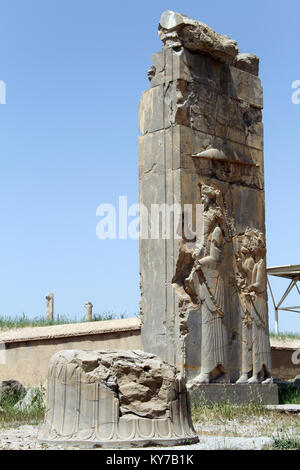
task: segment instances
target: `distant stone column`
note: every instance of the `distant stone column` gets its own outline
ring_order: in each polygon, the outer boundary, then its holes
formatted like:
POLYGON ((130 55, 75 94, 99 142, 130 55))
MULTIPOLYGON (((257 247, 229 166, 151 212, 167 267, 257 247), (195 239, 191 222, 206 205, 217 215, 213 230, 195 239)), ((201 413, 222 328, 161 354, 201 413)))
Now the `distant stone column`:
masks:
POLYGON ((50 293, 46 295, 47 306, 46 307, 46 316, 47 320, 53 321, 54 317, 54 294, 52 293, 50 293))
POLYGON ((89 302, 84 305, 84 306, 86 310, 85 320, 88 321, 92 321, 93 313, 92 315, 93 304, 90 302, 89 302))

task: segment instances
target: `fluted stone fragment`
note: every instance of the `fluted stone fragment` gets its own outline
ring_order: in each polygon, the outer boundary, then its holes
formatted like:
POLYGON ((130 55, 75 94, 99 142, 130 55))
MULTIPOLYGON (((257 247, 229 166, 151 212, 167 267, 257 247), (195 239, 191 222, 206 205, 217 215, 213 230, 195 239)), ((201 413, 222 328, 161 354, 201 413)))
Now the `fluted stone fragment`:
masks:
POLYGON ((155 355, 141 351, 89 351, 67 350, 57 353, 52 357, 49 369, 47 395, 47 413, 40 440, 49 443, 62 443, 66 445, 77 445, 85 447, 143 447, 151 444, 174 445, 190 442, 197 442, 198 438, 193 428, 190 417, 186 389, 177 368, 168 364, 155 355))

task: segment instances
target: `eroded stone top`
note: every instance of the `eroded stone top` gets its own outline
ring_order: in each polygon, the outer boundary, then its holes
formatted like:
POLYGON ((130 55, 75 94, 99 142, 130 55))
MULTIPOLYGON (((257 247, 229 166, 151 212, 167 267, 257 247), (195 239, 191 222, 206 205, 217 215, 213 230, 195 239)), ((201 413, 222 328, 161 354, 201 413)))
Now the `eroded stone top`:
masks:
POLYGON ((192 19, 185 15, 172 11, 166 11, 162 13, 159 24, 158 34, 165 47, 176 49, 182 47, 192 51, 208 54, 215 59, 227 62, 251 74, 258 75, 258 69, 259 61, 258 57, 252 54, 239 54, 238 43, 227 36, 217 33, 207 25, 197 20, 192 19))
POLYGON ((100 383, 114 394, 119 400, 121 416, 132 415, 154 419, 158 418, 169 417, 171 412, 171 404, 178 396, 180 374, 178 369, 162 360, 156 355, 139 350, 101 350, 93 351, 71 350, 63 350, 51 357, 51 364, 68 364, 68 367, 81 368, 81 383, 100 383))

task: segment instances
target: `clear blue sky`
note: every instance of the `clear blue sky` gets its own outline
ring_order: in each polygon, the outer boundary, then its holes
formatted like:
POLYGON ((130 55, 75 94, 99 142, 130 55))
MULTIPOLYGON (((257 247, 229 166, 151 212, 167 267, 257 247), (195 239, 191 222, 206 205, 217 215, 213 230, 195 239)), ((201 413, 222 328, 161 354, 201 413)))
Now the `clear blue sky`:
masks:
MULTIPOLYGON (((72 316, 84 313, 83 303, 93 301, 95 312, 112 311, 130 316, 138 311, 139 291, 138 241, 100 241, 96 236, 96 207, 103 202, 117 204, 119 195, 128 195, 129 204, 138 202, 138 150, 137 107, 142 91, 148 87, 147 70, 151 63, 151 55, 162 48, 156 32, 161 12, 170 9, 185 13, 208 24, 217 31, 228 35, 238 41, 241 52, 252 52, 261 57, 261 77, 265 93, 265 159, 268 265, 300 263, 299 248, 299 230, 300 142, 299 138, 300 106, 292 104, 292 81, 300 80, 299 43, 300 1, 275 2, 270 0, 245 2, 235 0, 202 2, 198 0, 186 1, 125 1, 104 2, 97 0, 1 0, 0 5, 0 79, 7 84, 7 105, 0 105, 0 153, 1 157, 0 188, 1 229, 0 236, 0 314, 34 316, 44 314, 46 292, 53 291, 56 297, 56 312, 72 316)), ((300 314, 281 314, 281 329, 300 331, 300 314)), ((270 324, 273 328, 273 313, 271 309, 270 324)), ((274 289, 278 294, 283 282, 274 289)))

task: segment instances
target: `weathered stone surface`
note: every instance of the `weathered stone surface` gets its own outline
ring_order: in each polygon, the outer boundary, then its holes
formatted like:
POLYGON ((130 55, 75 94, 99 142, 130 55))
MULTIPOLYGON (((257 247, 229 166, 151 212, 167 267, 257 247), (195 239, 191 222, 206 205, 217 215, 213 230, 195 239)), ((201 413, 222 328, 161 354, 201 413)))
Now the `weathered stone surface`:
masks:
MULTIPOLYGON (((161 17, 159 33, 164 49, 152 56, 153 66, 149 75, 151 88, 142 96, 140 108, 140 201, 151 214, 152 204, 165 205, 170 209, 177 203, 183 212, 186 205, 190 205, 194 217, 189 226, 190 236, 177 237, 184 225, 185 214, 175 227, 171 223, 169 238, 140 238, 142 343, 145 350, 158 354, 166 361, 179 366, 191 385, 210 382, 271 383, 271 369, 266 288, 266 269, 262 106, 263 94, 258 72, 258 58, 251 54, 240 54, 236 42, 216 33, 202 23, 173 12, 165 12, 161 17), (200 224, 195 219, 195 214, 199 214, 200 224)), ((164 211, 158 224, 170 224, 170 214, 164 211)))
POLYGON ((182 46, 192 51, 198 51, 210 54, 213 58, 231 61, 237 56, 238 52, 237 42, 224 35, 218 34, 205 24, 199 21, 194 20, 184 15, 171 11, 165 11, 161 16, 159 24, 159 36, 163 43, 168 47, 177 48, 182 46))
POLYGON ((162 72, 152 74, 150 90, 145 91, 142 97, 139 108, 139 127, 142 135, 178 125, 186 126, 212 137, 220 139, 222 145, 228 146, 236 144, 244 146, 244 154, 251 149, 263 150, 263 136, 262 113, 263 102, 261 82, 259 78, 235 67, 215 61, 211 57, 202 55, 193 55, 184 49, 178 53, 171 51, 161 53, 160 59, 164 59, 165 64, 162 72))
POLYGON ((93 315, 93 311, 92 313, 93 307, 93 306, 91 302, 87 302, 84 306, 86 310, 85 319, 85 320, 89 322, 92 321, 93 315))
POLYGON ((230 67, 231 76, 232 80, 232 96, 240 100, 242 100, 248 103, 252 106, 262 109, 263 107, 263 92, 261 84, 260 79, 243 70, 240 70, 235 67, 230 67))
POLYGON ((256 55, 252 54, 243 53, 239 53, 236 57, 235 61, 234 62, 234 66, 254 75, 258 75, 259 71, 259 59, 256 55))
POLYGON ((54 318, 54 294, 52 293, 50 293, 46 295, 46 319, 52 321, 54 318))
POLYGON ((220 402, 238 405, 249 403, 255 403, 265 405, 274 405, 278 404, 278 390, 277 385, 273 384, 266 385, 256 384, 239 385, 235 384, 202 384, 189 391, 191 403, 199 406, 204 403, 209 405, 220 402))
POLYGON ((289 413, 287 414, 293 413, 300 414, 300 405, 294 404, 286 404, 282 405, 267 405, 266 407, 268 410, 275 411, 283 413, 289 413))
POLYGON ((140 102, 139 107, 139 128, 142 134, 145 134, 149 132, 154 132, 160 130, 164 128, 163 109, 163 103, 164 99, 163 96, 164 92, 162 86, 156 86, 158 87, 152 88, 144 93, 140 102))
MULTIPOLYGON (((259 71, 259 58, 253 54, 239 52, 237 42, 224 35, 217 33, 204 23, 172 11, 167 11, 162 14, 159 25, 159 36, 165 46, 175 50, 177 55, 185 51, 185 55, 191 56, 190 51, 209 55, 215 60, 220 60, 234 65, 236 68, 257 76, 259 71)), ((163 70, 162 60, 158 53, 153 56, 153 61, 157 74, 161 73, 163 70)), ((174 72, 178 72, 178 68, 175 63, 174 72)))
POLYGON ((198 441, 190 419, 186 388, 176 367, 168 364, 155 355, 141 351, 89 351, 67 350, 59 352, 52 357, 49 369, 47 392, 47 414, 40 440, 50 443, 63 442, 68 445, 79 445, 89 447, 119 447, 144 446, 152 444, 173 445, 198 441))

